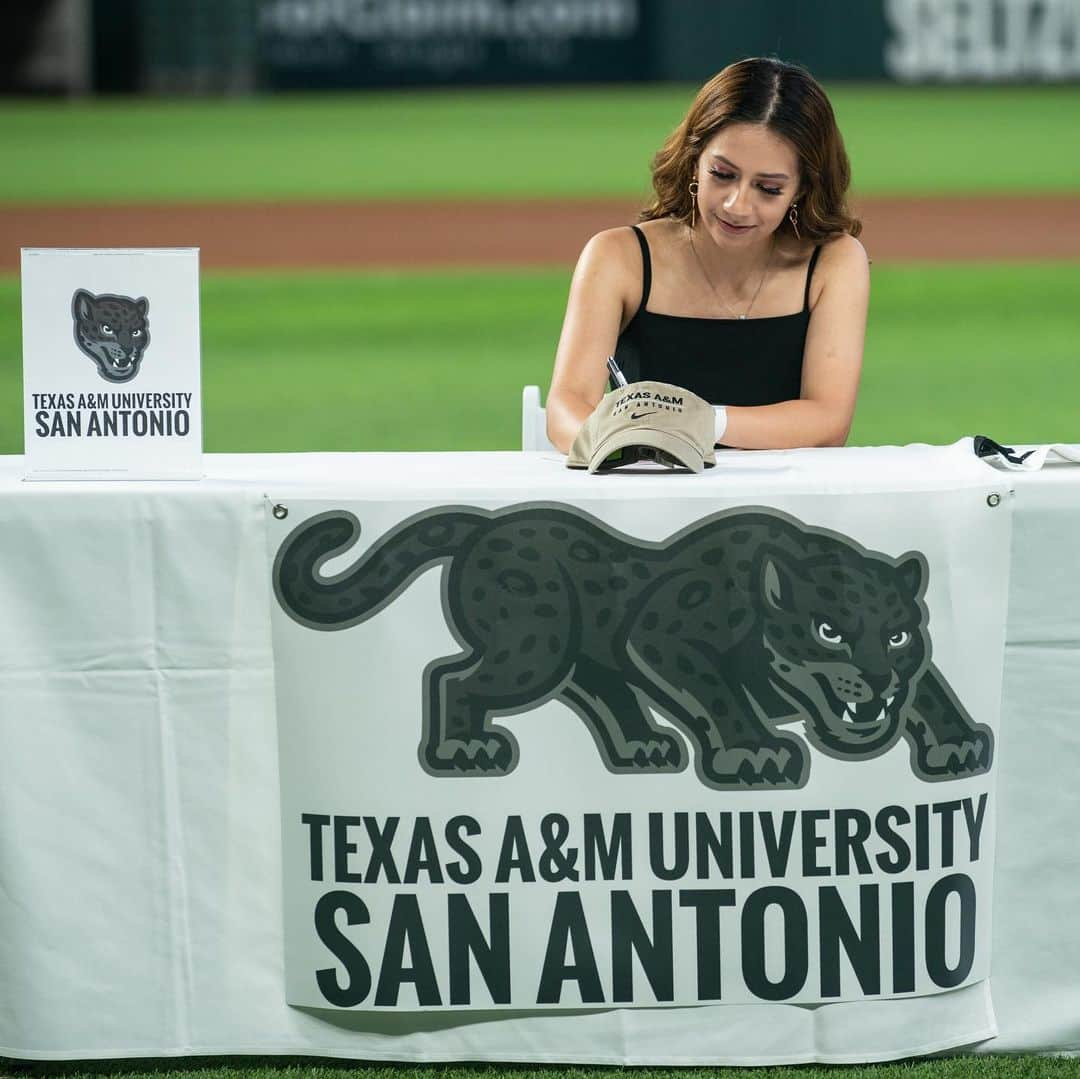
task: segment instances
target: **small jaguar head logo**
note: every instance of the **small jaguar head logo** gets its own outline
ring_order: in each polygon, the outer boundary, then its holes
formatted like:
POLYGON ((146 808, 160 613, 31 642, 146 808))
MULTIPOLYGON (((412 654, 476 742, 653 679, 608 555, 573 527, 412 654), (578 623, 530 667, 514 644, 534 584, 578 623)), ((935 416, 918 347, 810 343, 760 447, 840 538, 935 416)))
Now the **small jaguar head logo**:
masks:
POLYGON ((143 296, 137 299, 113 294, 95 295, 80 288, 74 294, 72 301, 75 341, 80 350, 95 363, 101 376, 110 382, 119 383, 130 381, 137 375, 144 354, 150 340, 148 314, 149 300, 143 296))

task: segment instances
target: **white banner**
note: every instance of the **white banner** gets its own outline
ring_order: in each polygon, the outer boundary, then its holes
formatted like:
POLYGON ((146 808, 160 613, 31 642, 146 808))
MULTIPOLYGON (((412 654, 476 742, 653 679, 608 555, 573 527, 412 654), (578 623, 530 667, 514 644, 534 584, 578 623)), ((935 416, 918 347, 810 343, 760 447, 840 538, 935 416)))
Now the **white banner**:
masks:
POLYGON ((287 1000, 291 1005, 340 1009, 542 1008, 874 1000, 932 995, 988 976, 995 818, 994 785, 1008 565, 1008 504, 989 509, 984 491, 777 496, 768 507, 733 506, 703 517, 698 499, 599 500, 587 504, 284 500, 288 516, 271 518, 275 651, 281 766, 287 1000))
POLYGON ((198 249, 99 250, 22 249, 22 292, 25 459, 28 479, 189 479, 202 475, 198 249))

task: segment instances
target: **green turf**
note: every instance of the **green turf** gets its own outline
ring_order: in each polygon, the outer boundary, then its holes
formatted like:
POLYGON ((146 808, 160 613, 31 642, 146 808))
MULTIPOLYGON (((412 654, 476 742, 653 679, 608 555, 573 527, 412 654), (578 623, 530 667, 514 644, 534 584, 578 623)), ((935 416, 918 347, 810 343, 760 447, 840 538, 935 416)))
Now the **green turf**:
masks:
POLYGON ((1009 442, 1080 442, 1080 327, 1075 298, 1080 288, 1080 264, 1044 264, 973 267, 933 265, 875 269, 863 382, 851 442, 857 444, 923 442, 944 443, 966 434, 984 433, 1009 442))
MULTIPOLYGON (((690 103, 692 86, 436 92, 413 91, 204 100, 0 101, 0 144, 9 148, 0 177, 0 202, 81 200, 119 202, 158 200, 462 197, 641 196, 648 188, 648 160, 690 103)), ((853 161, 856 190, 866 193, 1080 192, 1080 87, 878 88, 838 86, 831 92, 853 161)))
MULTIPOLYGON (((208 451, 511 449, 519 447, 521 386, 534 381, 546 388, 568 284, 568 271, 433 274, 345 273, 299 275, 204 275, 202 291, 205 446, 208 451)), ((851 443, 950 442, 966 434, 985 433, 1005 442, 1080 441, 1080 327, 1075 300, 1080 293, 1080 263, 1013 266, 892 266, 873 269, 873 292, 863 384, 851 443)), ((0 354, 10 358, 0 369, 0 453, 22 452, 18 284, 10 277, 0 281, 0 354)))
POLYGON ((964 1057, 868 1065, 825 1067, 811 1066, 744 1069, 726 1068, 635 1068, 630 1072, 610 1067, 471 1065, 358 1065, 351 1062, 284 1060, 276 1064, 250 1058, 206 1058, 202 1060, 70 1062, 32 1064, 9 1062, 0 1071, 2 1079, 28 1079, 32 1076, 62 1076, 68 1078, 122 1076, 126 1079, 279 1079, 607 1079, 625 1073, 636 1079, 1074 1079, 1080 1075, 1080 1060, 1043 1058, 1028 1055, 1015 1057, 964 1057))

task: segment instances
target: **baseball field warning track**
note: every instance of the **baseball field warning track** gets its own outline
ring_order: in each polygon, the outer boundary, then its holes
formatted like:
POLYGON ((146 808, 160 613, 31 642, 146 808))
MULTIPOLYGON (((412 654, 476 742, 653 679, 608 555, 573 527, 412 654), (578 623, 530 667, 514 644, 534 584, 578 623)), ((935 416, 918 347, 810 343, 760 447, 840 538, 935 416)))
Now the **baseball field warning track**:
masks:
MULTIPOLYGON (((200 247, 203 268, 250 268, 510 266, 572 265, 588 237, 595 232, 634 221, 641 204, 626 200, 595 200, 218 203, 83 205, 10 204, 0 207, 0 272, 17 272, 19 247, 200 247)), ((1080 259, 1080 196, 1020 196, 856 198, 854 208, 865 224, 862 239, 873 261, 1080 259)))

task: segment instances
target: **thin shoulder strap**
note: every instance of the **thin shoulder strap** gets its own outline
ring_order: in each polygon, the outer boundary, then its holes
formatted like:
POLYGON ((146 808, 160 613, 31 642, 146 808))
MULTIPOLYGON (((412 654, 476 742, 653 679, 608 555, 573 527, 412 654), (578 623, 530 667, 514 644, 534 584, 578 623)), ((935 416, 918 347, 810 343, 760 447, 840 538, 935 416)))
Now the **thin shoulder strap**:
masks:
POLYGON ((810 259, 807 272, 804 294, 804 302, 803 311, 809 310, 809 300, 811 281, 815 266, 822 248, 819 244, 814 250, 810 259))
POLYGON ((643 264, 643 283, 641 300, 639 305, 638 312, 645 309, 651 291, 651 261, 649 247, 644 233, 636 224, 632 228, 638 239, 641 249, 643 264))

